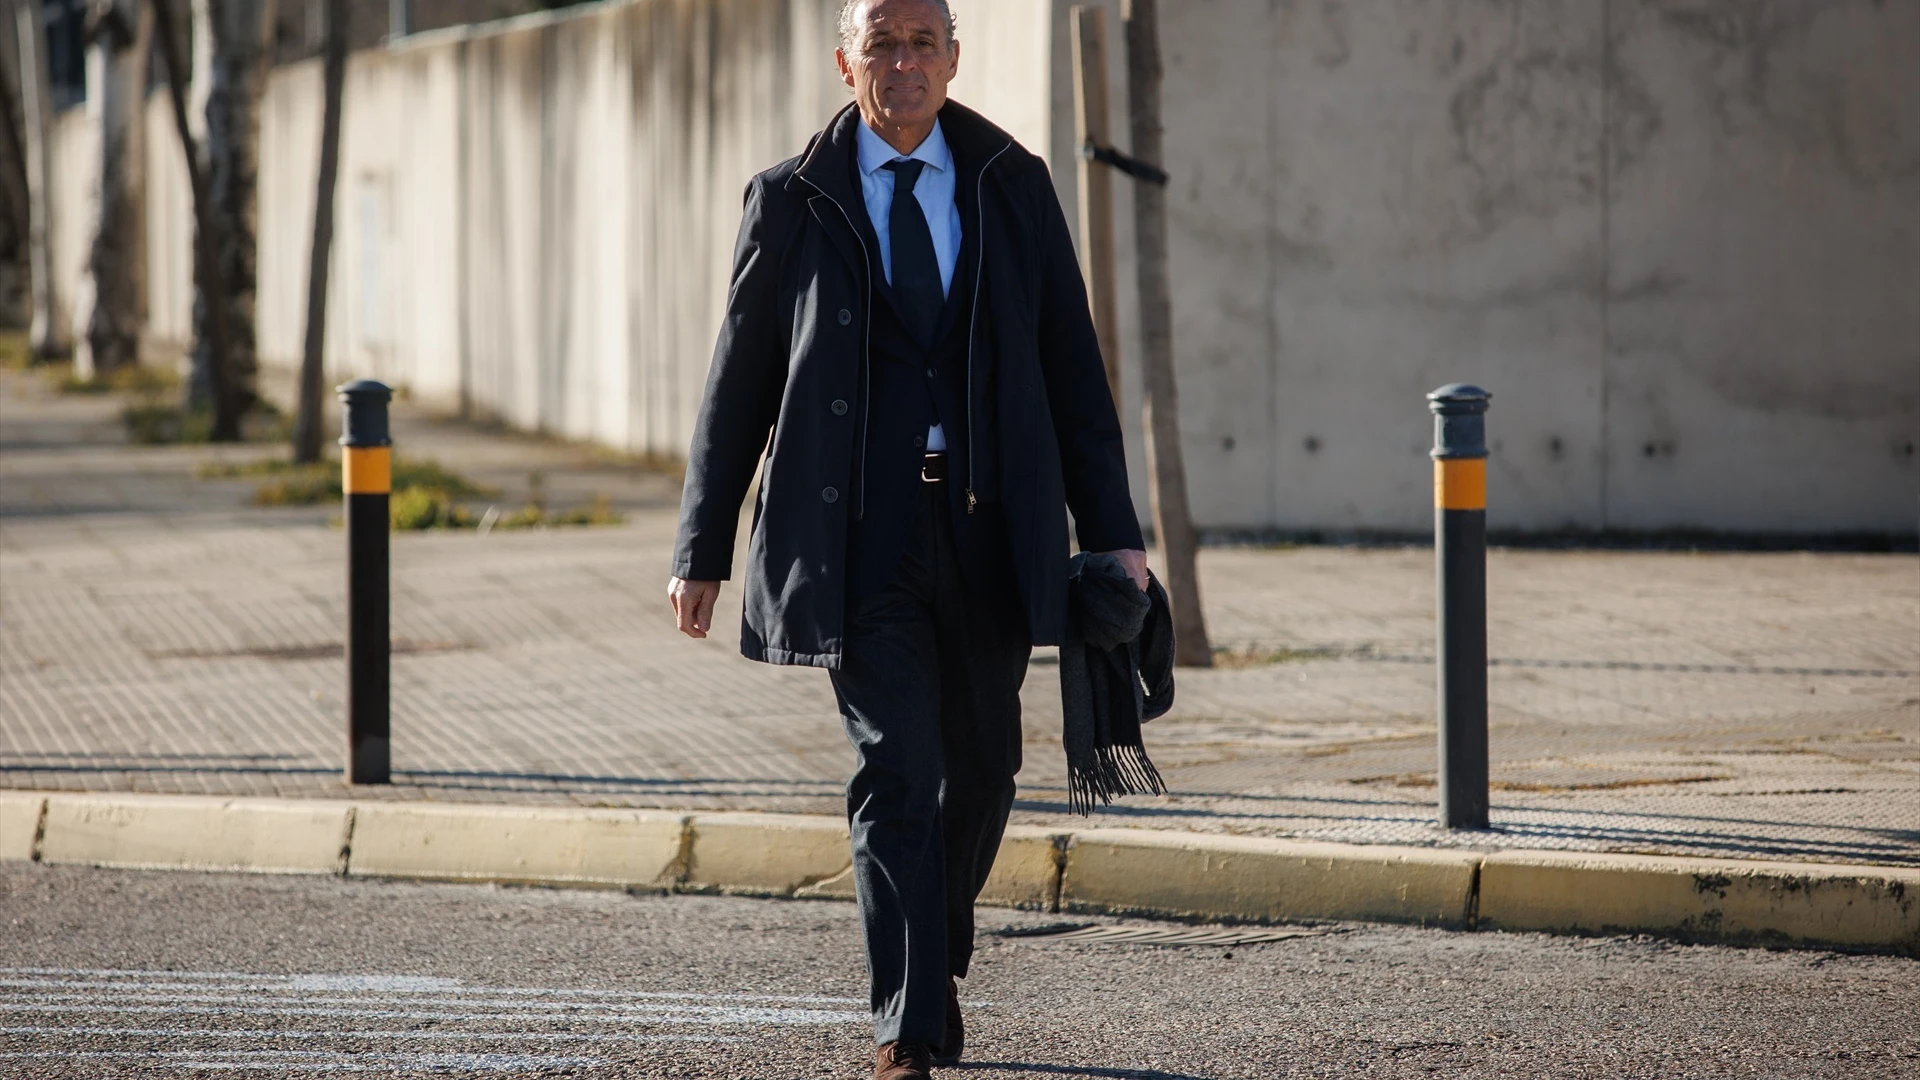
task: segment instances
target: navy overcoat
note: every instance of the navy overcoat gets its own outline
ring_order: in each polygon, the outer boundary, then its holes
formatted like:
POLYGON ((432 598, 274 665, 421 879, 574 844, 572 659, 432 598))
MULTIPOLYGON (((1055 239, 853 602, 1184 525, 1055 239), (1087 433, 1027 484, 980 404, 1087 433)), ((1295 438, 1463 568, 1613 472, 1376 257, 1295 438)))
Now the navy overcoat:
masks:
MULTIPOLYGON (((671 573, 687 580, 729 579, 739 512, 757 465, 761 475, 745 572, 742 653, 761 661, 838 668, 844 644, 848 522, 865 509, 869 309, 881 263, 853 223, 864 211, 853 165, 858 110, 850 104, 796 156, 754 177, 747 188, 725 312, 691 445, 671 573)), ((968 456, 966 505, 999 502, 1004 513, 1016 581, 1034 644, 1058 644, 1066 619, 1070 508, 1082 550, 1142 549, 1142 537, 1129 491, 1120 431, 1070 234, 1045 164, 980 115, 950 100, 939 115, 966 190, 975 193, 979 226, 967 352, 967 445, 948 449, 968 456)))

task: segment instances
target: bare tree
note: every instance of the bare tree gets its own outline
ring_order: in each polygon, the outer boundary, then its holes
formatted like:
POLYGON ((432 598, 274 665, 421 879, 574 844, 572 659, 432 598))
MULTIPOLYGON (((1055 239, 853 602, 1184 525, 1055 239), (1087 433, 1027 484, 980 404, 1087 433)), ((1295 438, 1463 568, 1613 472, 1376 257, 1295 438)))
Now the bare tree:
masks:
POLYGON ((275 0, 194 0, 195 57, 191 112, 204 119, 204 137, 197 140, 209 214, 198 215, 197 230, 213 224, 211 243, 196 244, 196 258, 210 254, 215 265, 199 277, 204 282, 217 279, 224 288, 224 310, 216 312, 210 292, 197 288, 193 313, 193 362, 187 390, 189 406, 212 406, 216 441, 240 438, 240 421, 257 400, 257 363, 254 318, 257 273, 256 234, 259 104, 263 92, 277 7, 275 0), (224 320, 224 333, 214 325, 224 320))
MULTIPOLYGON (((0 49, 0 325, 13 326, 24 312, 18 305, 20 287, 25 277, 30 217, 24 145, 13 70, 17 65, 17 49, 0 49)), ((14 29, 14 18, 0 19, 0 43, 10 42, 14 29)), ((7 0, 9 6, 21 0, 7 0)))
MULTIPOLYGON (((1138 300, 1141 327, 1150 491, 1153 522, 1164 563, 1176 645, 1176 665, 1211 667, 1211 650, 1201 606, 1196 561, 1197 536, 1191 518, 1179 431, 1168 270, 1168 224, 1165 187, 1144 183, 1135 189, 1138 300)), ((1162 68, 1157 27, 1157 0, 1125 0, 1123 11, 1128 47, 1129 102, 1133 156, 1149 165, 1164 168, 1160 98, 1162 68)))
POLYGON ((325 0, 324 92, 323 121, 310 256, 307 312, 293 453, 295 462, 312 463, 320 460, 324 341, 327 300, 346 57, 348 5, 345 0, 325 0))
POLYGON ((46 35, 38 0, 15 0, 15 20, 21 93, 22 129, 29 212, 28 248, 32 298, 28 349, 37 358, 64 356, 68 348, 59 322, 51 255, 53 196, 50 147, 51 105, 46 35))
POLYGON ((139 117, 146 73, 145 58, 153 26, 152 13, 133 0, 94 0, 86 16, 87 66, 87 132, 98 162, 89 208, 89 258, 75 303, 75 375, 87 380, 138 362, 141 303, 135 264, 139 248, 136 233, 139 227, 136 157, 141 153, 139 117))
MULTIPOLYGON (((206 364, 208 396, 215 409, 214 439, 233 440, 240 436, 240 414, 232 410, 224 359, 226 353, 228 304, 217 256, 219 224, 213 212, 205 174, 190 121, 186 99, 187 76, 176 33, 177 22, 171 0, 151 0, 158 17, 161 52, 168 74, 171 109, 188 171, 195 220, 194 275, 197 312, 200 297, 211 298, 206 308, 213 313, 206 326, 205 352, 211 361, 206 364)), ((196 358, 202 344, 196 341, 196 358)), ((189 390, 189 405, 194 401, 189 390)))

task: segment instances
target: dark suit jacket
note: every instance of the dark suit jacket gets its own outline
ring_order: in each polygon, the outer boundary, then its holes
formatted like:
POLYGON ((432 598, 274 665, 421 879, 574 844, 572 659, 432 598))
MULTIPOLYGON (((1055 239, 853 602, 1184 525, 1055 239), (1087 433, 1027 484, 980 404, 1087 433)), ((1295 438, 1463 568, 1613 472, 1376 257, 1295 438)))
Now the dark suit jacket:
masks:
MULTIPOLYGON (((690 452, 672 573, 693 581, 730 577, 737 513, 757 463, 762 474, 747 563, 741 651, 751 659, 837 668, 846 624, 847 528, 868 507, 871 285, 882 269, 858 230, 861 195, 847 166, 860 115, 851 104, 810 142, 806 152, 755 177, 748 186, 727 306, 690 452)), ((1005 521, 1014 573, 1034 644, 1058 644, 1066 616, 1069 507, 1084 550, 1097 551, 1143 547, 1127 483, 1122 440, 1069 231, 1044 164, 980 115, 950 101, 941 112, 941 124, 976 202, 975 294, 966 335, 966 439, 949 451, 965 465, 963 498, 972 505, 996 504, 1005 521)))

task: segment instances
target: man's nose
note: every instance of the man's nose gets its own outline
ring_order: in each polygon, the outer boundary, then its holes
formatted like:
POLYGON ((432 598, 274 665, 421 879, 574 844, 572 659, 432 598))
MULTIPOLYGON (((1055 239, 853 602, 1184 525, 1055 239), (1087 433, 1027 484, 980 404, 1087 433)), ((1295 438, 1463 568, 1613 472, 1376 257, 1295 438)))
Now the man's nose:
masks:
POLYGON ((908 45, 895 46, 891 60, 892 66, 898 71, 903 72, 917 70, 917 58, 912 48, 908 45))

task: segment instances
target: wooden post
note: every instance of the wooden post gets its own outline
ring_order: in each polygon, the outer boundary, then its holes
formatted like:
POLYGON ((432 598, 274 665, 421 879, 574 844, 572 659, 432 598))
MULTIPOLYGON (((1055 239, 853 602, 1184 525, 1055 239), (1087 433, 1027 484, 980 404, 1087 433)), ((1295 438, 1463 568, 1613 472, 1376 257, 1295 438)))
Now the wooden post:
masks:
MULTIPOLYGON (((1116 410, 1121 404, 1120 346, 1117 326, 1112 171, 1081 154, 1077 171, 1081 261, 1098 341, 1116 410)), ((1075 85, 1076 147, 1110 146, 1104 9, 1082 5, 1071 8, 1072 50, 1075 85)))
POLYGON ((326 314, 343 96, 348 8, 346 0, 325 0, 326 31, 323 70, 324 95, 323 119, 310 254, 306 321, 296 423, 293 442, 293 459, 299 463, 316 463, 321 457, 321 404, 326 314))
MULTIPOLYGON (((1161 184, 1143 183, 1135 186, 1138 300, 1142 338, 1146 428, 1152 516, 1164 566, 1176 642, 1177 666, 1211 667, 1211 650, 1200 602, 1196 561, 1197 538, 1191 517, 1179 434, 1177 392, 1173 365, 1166 190, 1161 184)), ((1164 169, 1160 100, 1162 70, 1158 40, 1156 0, 1122 0, 1128 50, 1128 84, 1133 158, 1164 169)))

